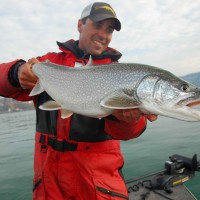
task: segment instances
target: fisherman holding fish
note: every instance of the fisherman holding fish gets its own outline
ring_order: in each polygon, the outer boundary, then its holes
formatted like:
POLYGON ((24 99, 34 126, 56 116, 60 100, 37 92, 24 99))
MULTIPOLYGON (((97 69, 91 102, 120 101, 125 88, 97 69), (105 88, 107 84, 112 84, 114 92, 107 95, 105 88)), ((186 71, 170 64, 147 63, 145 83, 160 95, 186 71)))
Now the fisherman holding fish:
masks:
MULTIPOLYGON (((40 88, 34 88, 38 82, 38 77, 33 73, 32 69, 35 63, 48 61, 52 63, 62 65, 69 68, 75 68, 88 63, 90 56, 92 57, 92 62, 96 65, 103 64, 116 63, 122 55, 116 50, 108 46, 112 38, 113 30, 120 31, 121 24, 113 9, 109 4, 102 2, 96 2, 85 7, 78 22, 79 40, 71 40, 63 43, 57 42, 60 51, 57 53, 49 53, 37 58, 31 58, 27 62, 22 59, 18 59, 8 63, 4 63, 0 65, 0 71, 1 75, 0 84, 0 95, 6 97, 15 99, 21 101, 26 101, 33 100, 36 111, 36 127, 35 144, 34 167, 34 176, 33 199, 71 200, 120 199, 128 199, 128 194, 121 170, 123 166, 124 162, 120 149, 120 140, 127 140, 135 138, 141 135, 146 128, 147 120, 152 121, 157 119, 157 115, 145 115, 138 109, 117 109, 111 114, 105 117, 97 118, 86 116, 76 113, 70 113, 62 110, 54 109, 57 105, 53 104, 48 104, 52 111, 39 109, 46 102, 53 102, 52 97, 46 91, 42 91, 34 96, 29 96, 32 89, 40 91, 40 88), (61 117, 64 115, 68 117, 61 117)), ((74 77, 75 82, 80 81, 74 77)))

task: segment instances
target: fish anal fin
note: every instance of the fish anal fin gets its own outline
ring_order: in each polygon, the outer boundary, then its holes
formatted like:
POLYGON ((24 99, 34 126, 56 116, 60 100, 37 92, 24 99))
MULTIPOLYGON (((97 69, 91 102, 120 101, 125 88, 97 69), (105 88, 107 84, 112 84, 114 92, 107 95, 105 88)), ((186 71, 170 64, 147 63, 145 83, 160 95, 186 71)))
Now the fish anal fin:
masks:
POLYGON ((62 119, 69 118, 72 114, 73 116, 73 112, 66 109, 61 109, 61 117, 62 119))
POLYGON ((56 101, 50 100, 46 102, 39 106, 39 108, 43 110, 47 110, 52 111, 53 110, 57 110, 61 109, 61 107, 56 101))
POLYGON ((111 94, 106 96, 100 103, 101 106, 112 109, 125 109, 138 108, 139 106, 139 102, 135 99, 128 95, 122 90, 120 91, 115 91, 115 92, 111 94))

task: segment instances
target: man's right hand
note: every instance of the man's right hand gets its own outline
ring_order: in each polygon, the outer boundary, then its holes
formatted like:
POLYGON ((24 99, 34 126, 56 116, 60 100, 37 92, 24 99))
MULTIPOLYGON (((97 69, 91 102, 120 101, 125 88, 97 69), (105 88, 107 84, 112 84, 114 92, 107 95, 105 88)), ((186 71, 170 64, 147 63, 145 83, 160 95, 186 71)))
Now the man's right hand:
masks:
POLYGON ((29 59, 27 63, 25 63, 19 67, 18 72, 18 76, 19 82, 22 88, 27 89, 32 89, 35 85, 38 79, 37 76, 34 75, 32 71, 32 65, 40 61, 35 58, 30 58, 32 59, 29 59))

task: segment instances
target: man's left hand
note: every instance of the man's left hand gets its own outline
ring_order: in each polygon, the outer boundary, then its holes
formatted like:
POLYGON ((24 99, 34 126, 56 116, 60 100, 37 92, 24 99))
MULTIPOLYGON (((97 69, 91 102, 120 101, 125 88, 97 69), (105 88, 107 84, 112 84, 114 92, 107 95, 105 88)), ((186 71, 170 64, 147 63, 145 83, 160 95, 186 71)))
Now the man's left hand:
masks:
POLYGON ((152 122, 153 121, 157 120, 157 115, 153 114, 144 114, 137 108, 133 109, 123 109, 115 110, 113 113, 113 117, 114 115, 117 119, 129 122, 133 120, 139 120, 141 116, 145 116, 148 120, 152 122))

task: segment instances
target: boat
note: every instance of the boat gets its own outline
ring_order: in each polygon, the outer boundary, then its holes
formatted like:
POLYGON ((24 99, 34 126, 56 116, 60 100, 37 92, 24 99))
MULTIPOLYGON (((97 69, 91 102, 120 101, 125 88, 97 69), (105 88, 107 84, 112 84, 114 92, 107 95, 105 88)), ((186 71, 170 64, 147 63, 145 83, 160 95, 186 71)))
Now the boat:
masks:
POLYGON ((161 170, 132 179, 126 180, 126 185, 128 190, 129 196, 129 200, 167 200, 165 199, 172 200, 198 200, 192 193, 184 184, 185 182, 190 180, 190 179, 195 177, 195 172, 200 171, 200 162, 197 161, 197 157, 196 153, 192 158, 190 158, 176 154, 173 155, 168 158, 170 159, 165 162, 165 168, 161 170))

